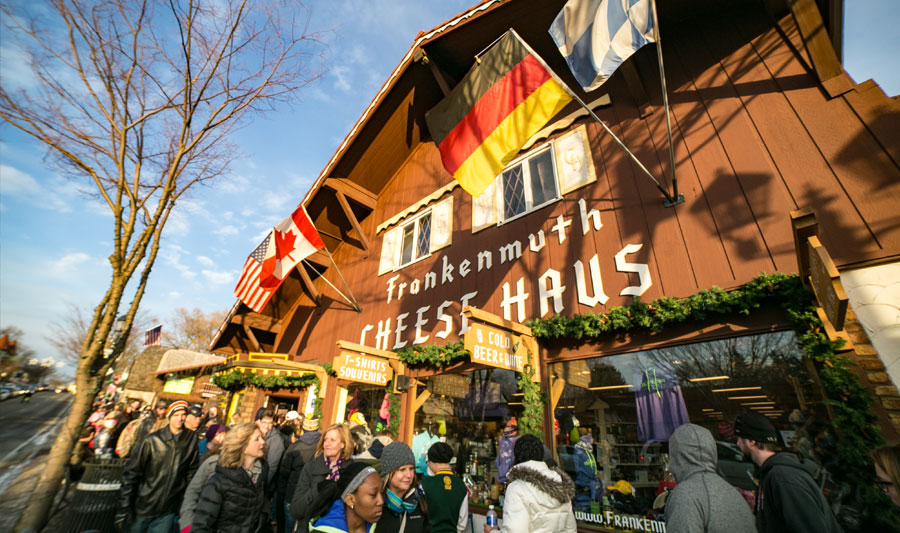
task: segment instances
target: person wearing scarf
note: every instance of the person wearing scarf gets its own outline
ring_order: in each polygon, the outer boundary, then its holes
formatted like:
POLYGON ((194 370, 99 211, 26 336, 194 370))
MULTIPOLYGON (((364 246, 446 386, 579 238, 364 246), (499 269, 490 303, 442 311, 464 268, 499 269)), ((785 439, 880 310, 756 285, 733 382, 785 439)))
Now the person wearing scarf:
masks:
POLYGON ((384 501, 383 512, 377 526, 377 533, 417 533, 430 532, 430 527, 419 487, 416 482, 415 467, 415 458, 409 446, 402 442, 393 442, 384 448, 381 458, 381 472, 383 480, 384 501))
POLYGON ((324 430, 316 448, 316 454, 313 459, 305 464, 299 476, 290 506, 290 513, 297 521, 296 529, 297 533, 308 533, 310 520, 317 518, 316 512, 320 510, 314 505, 320 489, 333 482, 339 482, 341 477, 341 469, 350 458, 353 448, 349 430, 342 424, 334 424, 324 430))
POLYGON ((380 518, 383 512, 383 498, 381 490, 381 479, 376 470, 364 462, 351 462, 340 471, 338 481, 324 480, 313 505, 318 510, 314 513, 323 515, 309 524, 310 533, 369 533, 374 531, 374 525, 380 518))

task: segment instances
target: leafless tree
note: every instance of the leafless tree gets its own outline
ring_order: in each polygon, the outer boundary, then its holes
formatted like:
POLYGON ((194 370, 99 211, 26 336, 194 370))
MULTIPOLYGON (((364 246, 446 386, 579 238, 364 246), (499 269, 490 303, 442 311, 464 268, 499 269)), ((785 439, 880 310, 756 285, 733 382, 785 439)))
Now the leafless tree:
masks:
POLYGON ((12 2, 2 6, 5 37, 28 55, 32 87, 17 87, 5 78, 0 86, 0 118, 45 145, 51 160, 67 175, 80 181, 111 213, 110 283, 89 318, 76 375, 77 393, 64 428, 60 431, 41 476, 17 529, 41 529, 48 519, 50 507, 101 378, 124 350, 125 335, 108 342, 117 317, 124 314, 124 331, 131 330, 159 250, 161 234, 177 201, 195 185, 207 183, 224 173, 236 152, 228 143, 229 134, 256 112, 271 109, 320 76, 323 47, 318 33, 308 31, 309 14, 303 5, 289 1, 194 0, 158 2, 135 0, 56 0, 48 3, 12 2), (112 348, 112 356, 104 357, 106 347, 112 348))
POLYGON ((209 351, 209 346, 218 328, 224 320, 229 311, 223 310, 206 313, 199 308, 189 309, 179 307, 174 310, 170 325, 163 328, 163 344, 190 350, 204 352, 209 351))
MULTIPOLYGON (((81 358, 84 340, 89 333, 90 317, 87 311, 81 307, 69 302, 65 313, 60 319, 49 324, 45 340, 56 349, 61 360, 77 366, 81 358)), ((118 357, 118 366, 130 364, 143 349, 143 331, 159 322, 144 311, 138 311, 130 330, 122 333, 126 336, 122 350, 118 357)))

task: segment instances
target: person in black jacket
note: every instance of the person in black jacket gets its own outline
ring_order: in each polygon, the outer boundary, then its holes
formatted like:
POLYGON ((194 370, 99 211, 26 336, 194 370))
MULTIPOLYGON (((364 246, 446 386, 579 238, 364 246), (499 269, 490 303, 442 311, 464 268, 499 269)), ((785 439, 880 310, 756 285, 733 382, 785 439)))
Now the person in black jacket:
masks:
POLYGON ((265 490, 268 468, 265 458, 266 444, 261 432, 252 422, 233 427, 226 435, 215 472, 203 488, 195 512, 191 528, 192 533, 220 532, 225 533, 255 533, 261 530, 266 502, 265 490))
POLYGON ((129 533, 154 533, 171 531, 186 487, 198 468, 199 456, 195 433, 182 429, 188 408, 187 402, 177 401, 170 405, 166 413, 168 426, 150 434, 143 440, 137 453, 133 454, 123 473, 119 499, 119 510, 116 515, 115 523, 120 530, 128 523, 129 533))
POLYGON ((382 515, 379 520, 376 529, 378 533, 429 533, 431 529, 428 518, 423 509, 423 501, 421 488, 416 482, 414 453, 405 442, 393 442, 384 448, 381 458, 381 471, 383 482, 384 505, 382 515))
POLYGON ((808 461, 801 461, 792 453, 778 452, 778 432, 767 417, 759 413, 747 413, 736 418, 733 434, 738 437, 737 444, 741 451, 759 467, 759 487, 756 500, 757 530, 761 533, 787 532, 802 533, 839 533, 841 530, 821 490, 812 477, 818 467, 808 461))
POLYGON ((294 489, 294 493, 290 507, 290 512, 297 521, 296 529, 297 533, 309 533, 309 521, 315 517, 313 503, 317 498, 320 483, 327 479, 336 482, 340 479, 340 469, 350 460, 353 446, 348 428, 342 424, 334 424, 326 428, 316 448, 316 456, 310 461, 305 463, 294 489))
POLYGON ((295 519, 290 515, 290 504, 294 494, 296 485, 305 463, 299 445, 299 427, 283 426, 279 430, 283 431, 287 430, 293 432, 290 437, 291 443, 284 454, 280 466, 277 479, 277 491, 284 514, 283 528, 277 533, 293 533, 295 519))

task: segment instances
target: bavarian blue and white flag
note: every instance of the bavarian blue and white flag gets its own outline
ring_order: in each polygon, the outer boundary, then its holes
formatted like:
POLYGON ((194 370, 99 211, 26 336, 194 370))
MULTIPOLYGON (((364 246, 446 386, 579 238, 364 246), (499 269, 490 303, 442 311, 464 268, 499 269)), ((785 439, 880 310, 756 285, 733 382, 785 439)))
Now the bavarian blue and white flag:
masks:
POLYGON ((652 0, 569 0, 552 23, 549 32, 579 84, 587 91, 595 89, 604 83, 622 63, 636 51, 649 42, 654 42, 652 0))

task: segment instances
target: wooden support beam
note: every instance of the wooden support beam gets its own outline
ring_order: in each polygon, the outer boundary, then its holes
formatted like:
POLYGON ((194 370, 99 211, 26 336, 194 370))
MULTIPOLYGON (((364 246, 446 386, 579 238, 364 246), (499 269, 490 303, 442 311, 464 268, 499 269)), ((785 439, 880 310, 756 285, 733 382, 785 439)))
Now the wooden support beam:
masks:
POLYGON ((337 199, 345 215, 350 222, 352 227, 356 231, 363 250, 365 251, 369 251, 369 241, 358 220, 352 210, 346 197, 342 191, 338 190, 336 194, 337 199))
POLYGON ((564 379, 558 378, 551 378, 550 405, 550 409, 551 413, 554 412, 559 401, 565 388, 566 383, 564 379))
MULTIPOLYGON (((309 292, 312 299, 318 307, 320 304, 320 295, 315 287, 304 266, 301 264, 297 266, 296 271, 304 285, 309 292)), ((299 298, 290 312, 289 317, 295 312, 297 304, 299 303, 299 298)))
POLYGON ((374 211, 377 201, 377 197, 366 189, 346 178, 327 178, 324 183, 324 186, 341 193, 369 209, 374 211))
POLYGON ((444 75, 434 62, 427 55, 423 48, 418 48, 414 54, 414 60, 418 62, 420 61, 429 68, 444 96, 446 96, 450 93, 451 88, 444 75))
POLYGON ((431 396, 431 392, 425 390, 415 398, 413 405, 413 415, 419 410, 427 399, 431 396))
POLYGON ((261 346, 257 339, 252 331, 250 326, 246 324, 243 324, 243 329, 247 338, 252 344, 255 349, 255 351, 262 352, 264 351, 261 346))
POLYGON ((482 322, 512 331, 521 334, 531 336, 533 335, 532 329, 517 322, 509 321, 475 307, 468 306, 461 311, 467 318, 478 320, 482 322))
POLYGON ((854 86, 851 80, 844 72, 829 36, 821 14, 815 0, 787 0, 813 67, 820 82, 831 97, 835 97, 852 90, 854 86))
POLYGON ((273 317, 264 315, 252 311, 234 316, 232 321, 243 326, 247 326, 277 334, 281 331, 282 325, 281 320, 273 317))
POLYGON ((387 359, 395 360, 399 360, 399 356, 395 352, 383 350, 342 340, 338 340, 336 344, 340 348, 345 350, 358 352, 387 359))

